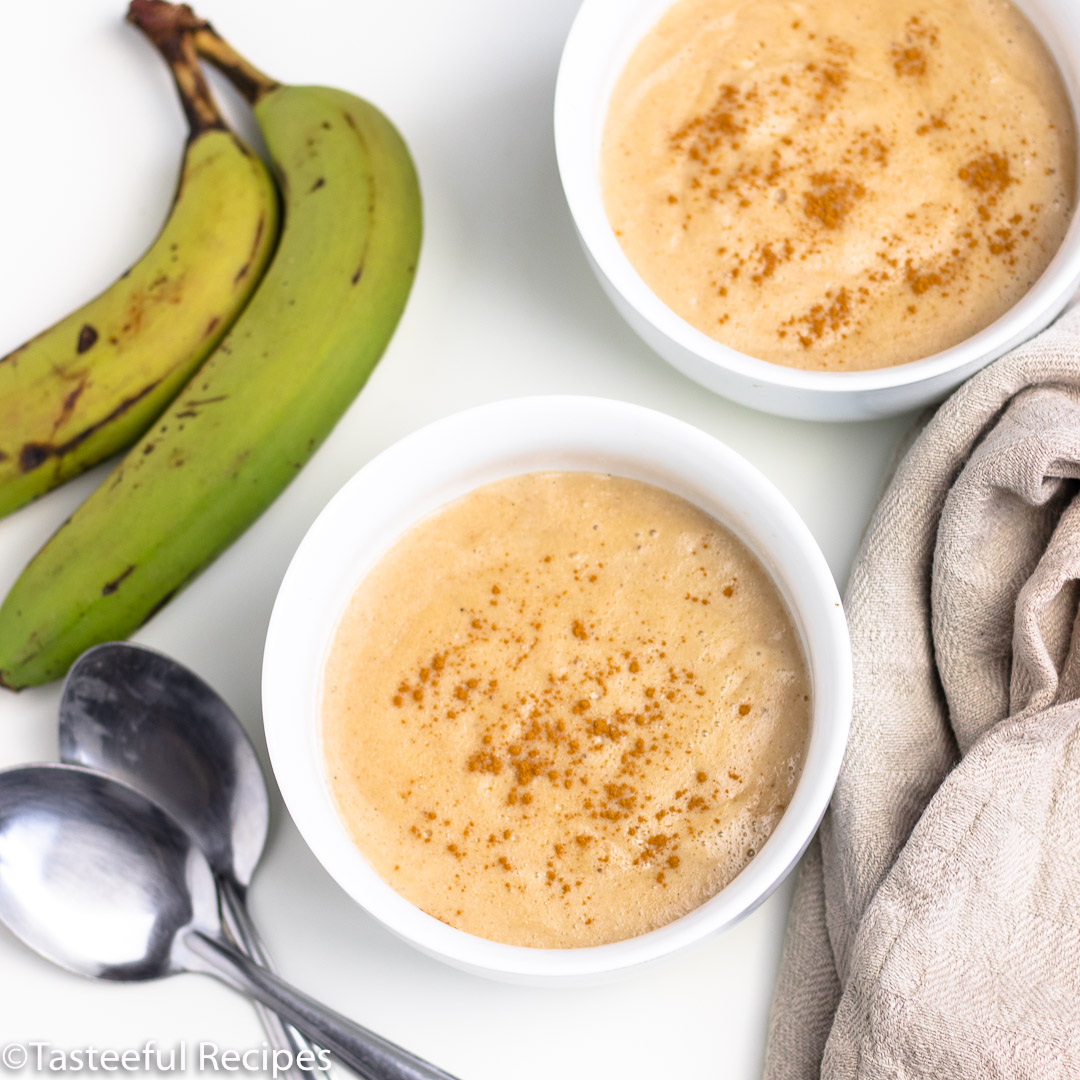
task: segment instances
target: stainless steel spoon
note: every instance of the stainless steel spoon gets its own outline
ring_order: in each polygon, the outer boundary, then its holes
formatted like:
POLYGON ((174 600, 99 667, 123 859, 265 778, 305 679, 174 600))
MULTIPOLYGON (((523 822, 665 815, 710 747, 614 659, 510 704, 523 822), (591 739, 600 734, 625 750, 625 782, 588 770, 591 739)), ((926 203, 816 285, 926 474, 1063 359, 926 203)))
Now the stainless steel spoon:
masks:
MULTIPOLYGON (((269 825, 268 794, 257 756, 237 716, 213 689, 183 665, 153 650, 125 643, 107 643, 86 651, 70 669, 61 694, 59 726, 60 760, 89 767, 126 782, 160 805, 188 831, 205 854, 217 880, 225 926, 242 950, 266 967, 273 968, 246 909, 247 888, 264 849, 269 825)), ((308 1041, 271 1011, 256 1005, 272 1048, 289 1050, 294 1061, 317 1061, 308 1041)), ((316 1067, 311 1070, 289 1069, 290 1080, 325 1080, 326 1073, 316 1067)))
POLYGON ((0 772, 0 919, 31 948, 68 970, 96 978, 138 982, 188 971, 209 974, 256 999, 305 1032, 368 1080, 454 1080, 447 1074, 304 995, 236 949, 223 935, 213 871, 193 839, 170 815, 135 789, 91 770, 65 765, 26 766, 0 772))

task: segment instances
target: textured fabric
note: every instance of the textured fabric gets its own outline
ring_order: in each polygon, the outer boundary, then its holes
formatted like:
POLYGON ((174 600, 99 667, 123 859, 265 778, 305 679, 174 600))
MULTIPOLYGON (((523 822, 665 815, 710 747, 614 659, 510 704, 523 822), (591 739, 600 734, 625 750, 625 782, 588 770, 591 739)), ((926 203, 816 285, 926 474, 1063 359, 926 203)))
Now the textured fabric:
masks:
POLYGON ((831 807, 800 869, 769 1026, 765 1080, 855 1077, 953 1079, 1080 1077, 1080 700, 1080 633, 1076 633, 1080 535, 1080 308, 1076 305, 1042 335, 978 373, 943 405, 907 451, 869 526, 846 592, 855 666, 855 708, 850 742, 831 807))

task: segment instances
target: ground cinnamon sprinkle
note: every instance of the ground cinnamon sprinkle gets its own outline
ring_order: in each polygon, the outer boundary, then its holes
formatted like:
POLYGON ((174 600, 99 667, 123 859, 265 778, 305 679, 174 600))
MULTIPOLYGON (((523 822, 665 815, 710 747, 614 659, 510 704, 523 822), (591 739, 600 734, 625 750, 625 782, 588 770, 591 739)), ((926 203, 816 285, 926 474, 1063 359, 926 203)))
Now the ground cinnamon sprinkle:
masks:
POLYGON ((916 15, 907 20, 905 38, 903 42, 894 43, 891 48, 894 70, 899 77, 926 75, 927 68, 928 50, 938 44, 937 32, 935 28, 924 25, 920 16, 916 15))
POLYGON ((992 151, 967 162, 958 169, 958 177, 978 192, 998 194, 1014 181, 1010 172, 1008 154, 992 151))
MULTIPOLYGON (((489 723, 479 726, 477 744, 464 762, 467 772, 510 778, 504 805, 522 813, 532 803, 531 787, 540 782, 569 791, 584 786, 594 792, 565 821, 585 821, 601 831, 624 822, 704 820, 713 812, 713 801, 729 794, 716 785, 707 798, 684 787, 667 806, 647 806, 653 798, 640 790, 636 780, 658 755, 670 758, 675 751, 668 728, 667 710, 685 705, 697 691, 695 671, 666 664, 664 651, 648 647, 655 642, 642 641, 640 654, 627 651, 607 656, 599 667, 591 665, 572 675, 554 668, 541 678, 543 690, 517 694, 514 713, 525 720, 508 724, 509 705, 504 701, 489 723), (617 708, 600 714, 606 681, 617 675, 640 687, 641 705, 635 712, 617 708), (610 746, 619 750, 619 764, 612 778, 594 787, 590 756, 610 746), (657 681, 666 685, 662 698, 657 692, 657 681)), ((432 694, 429 722, 454 721, 458 710, 451 703, 470 702, 474 692, 495 691, 497 678, 465 677, 477 669, 472 646, 485 647, 495 626, 467 609, 462 613, 468 632, 401 676, 390 704, 401 709, 406 698, 417 701, 416 688, 422 686, 432 694), (451 689, 442 691, 443 679, 451 689)), ((647 864, 662 857, 667 871, 679 870, 680 832, 641 834, 631 865, 647 864)), ((575 886, 552 860, 544 875, 544 884, 566 895, 575 886)), ((590 639, 587 622, 573 618, 564 633, 579 643, 590 639)), ((583 851, 596 840, 594 833, 574 833, 572 842, 583 851)), ((503 855, 481 865, 483 869, 511 869, 503 855)), ((468 854, 456 841, 444 845, 456 860, 468 854)), ((413 835, 427 844, 433 829, 414 827, 413 835)), ((575 572, 575 580, 595 584, 600 575, 575 572)), ((686 601, 708 605, 710 597, 685 593, 686 601)), ((740 703, 734 711, 743 719, 751 712, 749 703, 740 703)), ((553 558, 546 554, 535 569, 539 575, 553 558)), ((697 784, 706 784, 708 775, 701 769, 694 774, 697 784)), ((531 625, 542 636, 548 629, 539 619, 531 625)), ((493 584, 490 595, 503 596, 504 586, 493 584)), ((429 823, 438 815, 420 810, 422 820, 429 823)), ((564 844, 555 843, 555 859, 562 858, 564 844)), ((669 880, 662 873, 654 880, 665 889, 669 880)), ((727 778, 741 784, 741 777, 729 770, 727 778)), ((721 595, 731 597, 732 586, 723 586, 721 595)), ((551 823, 555 831, 563 823, 558 816, 551 823)), ((490 833, 486 846, 499 843, 490 833)))
POLYGON ((845 286, 833 294, 832 289, 825 292, 825 303, 819 303, 812 306, 809 311, 793 316, 781 325, 780 333, 786 333, 788 328, 795 328, 796 335, 803 348, 809 349, 819 342, 828 334, 839 334, 850 324, 852 312, 852 297, 845 286))
POLYGON ((826 228, 833 229, 839 228, 857 199, 861 198, 867 193, 862 183, 852 179, 838 177, 835 172, 820 172, 812 174, 809 178, 810 189, 805 192, 804 212, 808 218, 815 219, 826 228))

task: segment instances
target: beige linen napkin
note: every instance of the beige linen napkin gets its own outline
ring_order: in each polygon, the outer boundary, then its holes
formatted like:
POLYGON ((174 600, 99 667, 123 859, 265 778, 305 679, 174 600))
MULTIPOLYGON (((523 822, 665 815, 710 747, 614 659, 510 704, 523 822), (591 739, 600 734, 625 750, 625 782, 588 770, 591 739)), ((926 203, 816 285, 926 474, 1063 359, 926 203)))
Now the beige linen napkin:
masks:
POLYGON ((765 1080, 858 1077, 958 1079, 1080 1077, 1080 700, 1080 632, 1076 617, 1080 562, 1080 305, 1041 335, 976 375, 943 405, 903 458, 864 538, 846 594, 855 664, 855 708, 850 742, 833 802, 799 873, 769 1029, 765 1080))

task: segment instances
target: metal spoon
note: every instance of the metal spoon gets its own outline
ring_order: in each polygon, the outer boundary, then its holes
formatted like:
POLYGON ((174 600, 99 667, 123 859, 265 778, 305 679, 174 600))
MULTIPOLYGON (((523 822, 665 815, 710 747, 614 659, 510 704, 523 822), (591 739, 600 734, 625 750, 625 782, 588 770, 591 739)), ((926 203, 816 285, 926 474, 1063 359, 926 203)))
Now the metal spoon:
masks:
MULTIPOLYGON (((188 831, 205 854, 216 877, 225 927, 244 952, 274 970, 246 909, 247 888, 264 849, 269 825, 268 793, 257 756, 239 720, 218 694, 189 669, 158 652, 126 643, 107 643, 86 651, 70 669, 60 697, 59 746, 61 761, 87 766, 127 783, 158 803, 188 831)), ((308 1040, 258 1003, 256 1007, 272 1048, 289 1050, 293 1060, 318 1061, 308 1040)), ((290 1080, 325 1080, 326 1073, 316 1067, 311 1070, 289 1069, 290 1080)))
POLYGON ((138 982, 187 971, 214 975, 233 988, 252 996, 307 1033, 367 1080, 454 1080, 447 1074, 304 995, 242 953, 226 940, 219 915, 216 883, 210 865, 189 834, 161 808, 134 789, 101 774, 75 766, 43 765, 0 771, 0 919, 31 948, 68 970, 96 978, 138 982))

